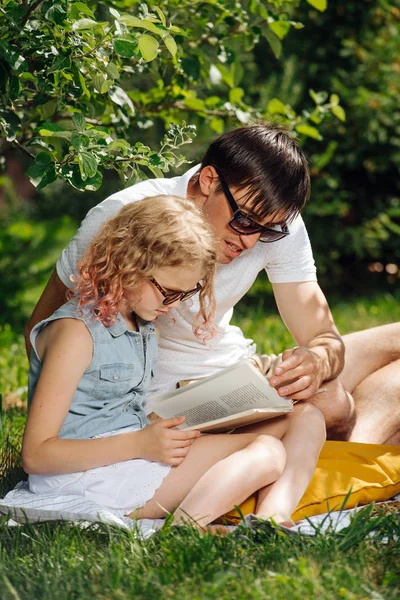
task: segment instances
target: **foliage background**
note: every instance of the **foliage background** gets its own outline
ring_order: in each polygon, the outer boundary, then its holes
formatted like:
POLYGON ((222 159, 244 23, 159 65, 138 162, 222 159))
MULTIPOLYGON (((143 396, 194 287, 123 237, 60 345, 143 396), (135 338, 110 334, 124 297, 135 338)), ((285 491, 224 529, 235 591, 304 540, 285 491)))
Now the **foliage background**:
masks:
MULTIPOLYGON (((142 3, 132 0, 69 2, 65 0, 28 2, 0 0, 0 115, 2 172, 0 176, 0 270, 2 274, 0 293, 0 344, 9 351, 17 343, 14 365, 22 349, 20 334, 58 256, 89 208, 117 189, 145 177, 178 174, 187 169, 186 161, 198 162, 211 139, 224 130, 265 119, 284 121, 298 137, 311 161, 313 196, 304 214, 313 246, 321 283, 331 303, 350 292, 360 297, 383 291, 398 299, 400 211, 399 171, 400 135, 400 7, 398 1, 372 0, 326 2, 322 0, 261 1, 208 0, 200 2, 170 0, 142 3)), ((237 313, 245 319, 261 306, 266 313, 273 308, 266 279, 261 277, 237 313)), ((387 320, 395 318, 389 310, 387 320)))
MULTIPOLYGON (((60 253, 89 208, 120 187, 144 177, 182 173, 185 160, 198 162, 211 139, 224 130, 263 119, 282 120, 297 134, 310 159, 313 182, 312 199, 304 214, 314 249, 320 278, 341 333, 399 319, 399 238, 400 228, 399 155, 400 6, 397 0, 330 0, 271 0, 149 0, 146 4, 133 0, 74 1, 0 0, 0 294, 0 498, 22 478, 17 457, 26 415, 27 364, 22 329, 60 253)), ((164 532, 145 543, 112 528, 82 529, 59 523, 10 528, 0 519, 0 595, 5 598, 52 598, 56 588, 60 597, 160 598, 165 596, 221 598, 277 597, 308 598, 399 598, 399 521, 395 513, 371 519, 370 507, 341 535, 289 538, 274 530, 223 538, 199 537, 196 531, 164 532), (378 532, 378 539, 370 538, 371 527, 378 532)), ((266 277, 260 277, 235 313, 235 322, 266 352, 282 350, 293 342, 276 312, 266 277)))

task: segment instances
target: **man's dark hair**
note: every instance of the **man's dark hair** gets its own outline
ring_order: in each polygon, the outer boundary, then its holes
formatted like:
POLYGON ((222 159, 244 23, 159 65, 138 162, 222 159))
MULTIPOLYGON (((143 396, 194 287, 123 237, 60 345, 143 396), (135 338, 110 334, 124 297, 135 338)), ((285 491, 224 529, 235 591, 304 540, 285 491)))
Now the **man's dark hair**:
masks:
MULTIPOLYGON (((228 185, 241 189, 248 188, 245 200, 249 199, 252 212, 260 220, 280 214, 289 222, 299 214, 308 200, 310 193, 310 178, 307 160, 303 152, 284 126, 278 125, 257 125, 238 128, 220 136, 211 143, 202 160, 201 167, 214 166, 221 172, 228 185)), ((218 191, 222 191, 221 185, 218 191)))

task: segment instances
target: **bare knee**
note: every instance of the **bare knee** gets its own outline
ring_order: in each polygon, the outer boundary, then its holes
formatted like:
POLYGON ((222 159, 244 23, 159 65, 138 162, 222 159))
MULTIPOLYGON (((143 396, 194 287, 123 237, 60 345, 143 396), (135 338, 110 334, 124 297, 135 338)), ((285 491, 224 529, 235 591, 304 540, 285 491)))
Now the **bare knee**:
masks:
POLYGON ((284 470, 286 462, 286 451, 281 441, 271 435, 261 434, 248 446, 248 449, 251 453, 251 469, 255 468, 260 469, 260 475, 266 475, 272 480, 278 479, 280 477, 284 470))
POLYGON ((355 410, 354 401, 352 395, 346 391, 343 385, 338 378, 324 384, 326 391, 315 395, 309 402, 319 409, 324 416, 327 432, 328 439, 343 440, 348 440, 355 423, 355 410))
POLYGON ((326 425, 324 416, 321 410, 314 405, 307 402, 299 402, 294 406, 293 417, 294 422, 293 425, 298 429, 302 428, 315 443, 322 445, 326 438, 326 425))

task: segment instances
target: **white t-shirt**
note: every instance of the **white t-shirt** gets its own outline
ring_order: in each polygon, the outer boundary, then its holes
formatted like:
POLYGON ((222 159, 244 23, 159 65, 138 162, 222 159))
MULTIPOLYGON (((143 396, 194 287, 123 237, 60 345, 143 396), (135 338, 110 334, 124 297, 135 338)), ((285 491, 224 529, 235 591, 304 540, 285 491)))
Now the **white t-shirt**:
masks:
MULTIPOLYGON (((316 281, 316 271, 309 239, 302 219, 299 215, 290 225, 290 235, 274 243, 257 243, 254 248, 245 251, 230 263, 218 265, 215 283, 217 311, 214 321, 219 333, 206 346, 193 335, 192 323, 199 309, 197 296, 181 304, 179 309, 172 309, 175 324, 167 317, 158 318, 157 322, 160 332, 158 371, 151 388, 151 394, 172 389, 179 380, 207 376, 232 363, 256 352, 251 340, 246 340, 241 330, 230 323, 234 307, 250 288, 261 270, 265 269, 272 283, 316 281)), ((144 181, 112 195, 90 210, 74 237, 63 251, 57 263, 57 273, 66 286, 71 287, 70 275, 75 272, 77 261, 105 221, 116 215, 124 204, 160 194, 169 194, 185 197, 189 180, 199 167, 195 166, 182 176, 166 179, 156 179, 144 181)))

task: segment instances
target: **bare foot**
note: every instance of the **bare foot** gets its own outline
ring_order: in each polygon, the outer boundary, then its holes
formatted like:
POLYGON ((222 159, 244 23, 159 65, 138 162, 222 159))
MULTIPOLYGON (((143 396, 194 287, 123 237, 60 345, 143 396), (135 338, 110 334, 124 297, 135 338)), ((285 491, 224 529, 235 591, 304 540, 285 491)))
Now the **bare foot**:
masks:
POLYGON ((205 533, 209 533, 213 535, 216 535, 220 537, 224 537, 226 535, 230 533, 229 529, 226 527, 222 525, 216 524, 218 525, 208 525, 202 528, 203 532, 205 533))

